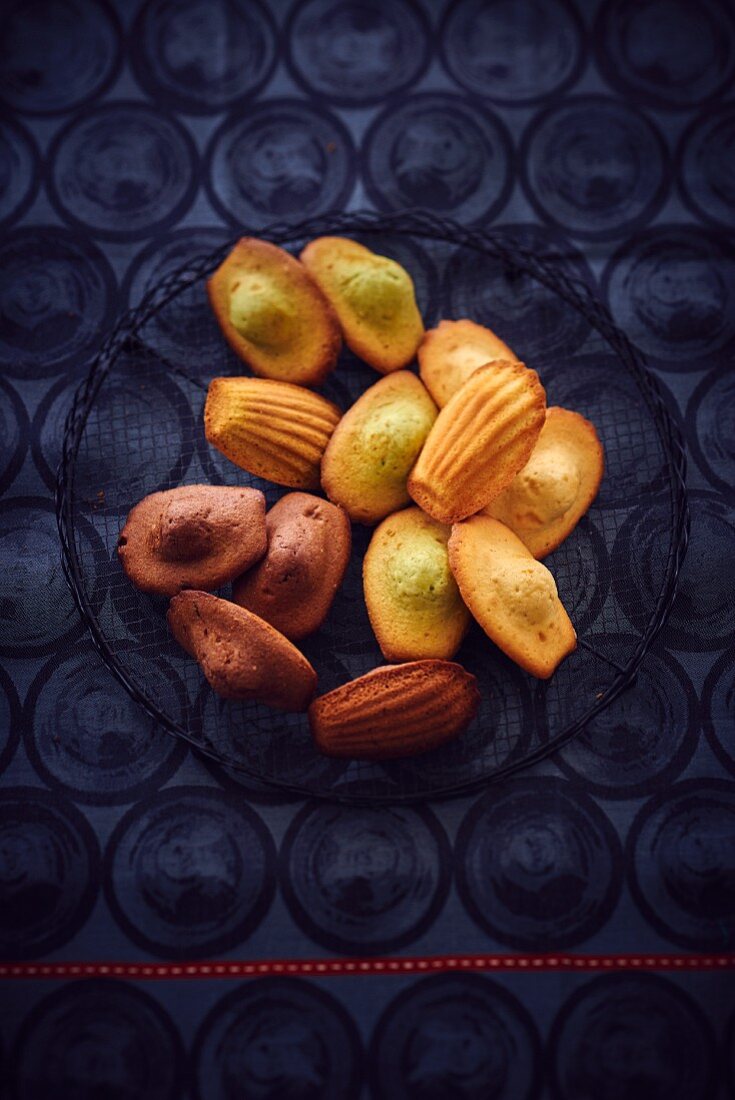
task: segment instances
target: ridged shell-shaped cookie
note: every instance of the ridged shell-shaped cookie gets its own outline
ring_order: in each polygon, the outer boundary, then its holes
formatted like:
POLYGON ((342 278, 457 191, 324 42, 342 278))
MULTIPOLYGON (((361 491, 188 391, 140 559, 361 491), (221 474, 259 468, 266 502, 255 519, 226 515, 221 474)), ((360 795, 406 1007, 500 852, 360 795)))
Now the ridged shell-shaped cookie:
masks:
POLYGON ((301 253, 301 260, 312 275, 336 311, 346 343, 354 353, 383 375, 407 366, 413 359, 424 332, 423 322, 416 303, 413 283, 407 271, 394 260, 376 254, 362 244, 346 238, 322 237, 311 242, 301 253))
POLYGON ((210 303, 225 337, 233 351, 259 376, 304 385, 318 385, 335 366, 341 346, 341 332, 336 314, 317 284, 302 264, 283 249, 269 242, 252 238, 242 238, 207 282, 210 303))
POLYGON ((341 417, 341 412, 335 405, 320 396, 298 386, 276 381, 239 378, 214 378, 210 384, 204 414, 206 439, 235 464, 254 475, 291 488, 312 489, 319 487, 320 463, 330 438, 341 417))
POLYGON ((387 517, 375 531, 363 562, 364 595, 371 623, 384 657, 389 660, 416 660, 426 658, 450 659, 456 653, 472 617, 463 602, 449 564, 447 544, 452 529, 437 522, 415 506, 387 517))
POLYGON ((374 523, 409 502, 407 479, 437 415, 436 406, 417 377, 406 371, 390 375, 366 390, 343 417, 331 438, 323 459, 321 471, 322 484, 330 499, 344 508, 352 520, 366 524, 374 523))
POLYGON ((258 701, 277 709, 296 712, 305 711, 316 687, 317 677, 311 665, 295 646, 271 625, 248 611, 226 600, 199 591, 185 591, 171 599, 167 618, 169 626, 178 643, 197 660, 214 691, 224 698, 258 701))
POLYGON ((211 590, 228 583, 262 557, 267 547, 264 495, 258 489, 205 485, 182 486, 148 495, 132 509, 118 539, 118 555, 125 572, 134 585, 145 592, 170 596, 185 588, 211 590))
POLYGON ((408 491, 415 502, 438 521, 449 524, 459 521, 481 510, 508 485, 528 460, 543 426, 545 414, 545 393, 537 374, 520 363, 495 362, 477 369, 440 412, 408 480, 408 491))
POLYGON ((351 529, 348 516, 336 505, 307 493, 287 493, 271 508, 266 517, 268 548, 264 558, 233 585, 233 601, 260 616, 292 640, 298 640, 317 630, 327 616, 348 564, 351 547, 351 529))
POLYGON ((545 422, 530 458, 508 487, 487 506, 486 513, 506 524, 524 543, 537 559, 543 558, 563 542, 588 510, 597 494, 604 470, 604 453, 594 426, 578 413, 558 407, 547 408, 545 422))
POLYGON ((463 598, 474 617, 495 644, 522 668, 538 678, 549 678, 563 658, 576 649, 576 632, 559 598, 553 575, 541 562, 536 561, 524 543, 505 525, 486 515, 476 515, 453 527, 449 543, 449 560, 463 598))
POLYGON ((477 711, 480 699, 475 678, 459 664, 437 660, 426 660, 380 667, 314 700, 309 709, 309 722, 316 745, 326 755, 356 759, 377 760, 415 755, 433 749, 464 732, 477 711))
POLYGON ((467 319, 454 320, 442 320, 436 328, 427 331, 418 349, 419 372, 422 380, 438 406, 442 408, 478 367, 491 361, 500 360, 511 362, 517 361, 517 357, 507 345, 490 329, 467 319))

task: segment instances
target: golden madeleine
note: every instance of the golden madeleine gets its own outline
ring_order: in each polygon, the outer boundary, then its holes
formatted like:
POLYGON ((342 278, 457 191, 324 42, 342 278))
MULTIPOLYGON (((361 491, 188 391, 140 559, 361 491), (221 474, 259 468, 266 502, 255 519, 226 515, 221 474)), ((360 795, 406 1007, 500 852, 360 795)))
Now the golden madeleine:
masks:
POLYGON ((449 542, 449 561, 464 601, 479 624, 497 646, 522 668, 534 676, 544 679, 550 676, 564 657, 576 649, 576 632, 559 598, 555 581, 548 568, 535 559, 522 541, 505 525, 487 515, 476 515, 453 526, 449 542))
POLYGON ((235 378, 216 378, 210 383, 204 413, 206 440, 235 464, 254 475, 291 488, 312 489, 319 487, 320 463, 328 442, 341 416, 340 410, 329 401, 299 386, 277 381, 239 377, 235 378))
POLYGON ((545 422, 529 460, 506 489, 497 496, 485 510, 487 514, 501 521, 523 541, 535 558, 542 559, 563 542, 588 510, 597 494, 604 470, 604 453, 594 426, 578 413, 559 407, 549 407, 546 412, 545 422))
POLYGON ((436 406, 418 378, 409 372, 403 371, 385 377, 366 390, 342 418, 327 446, 321 469, 322 486, 331 500, 344 508, 353 521, 371 525, 409 502, 407 479, 437 416, 436 406))
POLYGON ((207 282, 209 300, 226 340, 235 353, 259 376, 304 385, 316 385, 323 381, 336 364, 341 345, 341 332, 336 313, 303 265, 282 248, 263 240, 243 237, 207 282))
POLYGON ((478 368, 440 411, 408 480, 408 493, 423 510, 442 523, 455 523, 481 510, 506 488, 529 459, 544 423, 545 413, 545 392, 536 373, 518 362, 498 361, 478 368))
POLYGON ((450 658, 456 653, 469 625, 470 614, 463 602, 449 564, 447 544, 452 529, 437 522, 415 506, 387 517, 374 532, 363 563, 364 594, 370 620, 383 655, 389 660, 413 660, 425 658, 450 658))
POLYGON ((516 356, 506 344, 489 329, 467 319, 453 320, 442 320, 436 328, 427 331, 418 349, 419 372, 422 380, 438 406, 442 408, 478 367, 495 360, 518 361, 516 356))
POLYGON ((380 373, 386 374, 407 366, 413 359, 424 333, 423 322, 416 303, 414 285, 408 272, 394 260, 376 254, 363 245, 347 238, 323 237, 310 242, 299 257, 332 305, 339 319, 345 341, 353 352, 380 373))

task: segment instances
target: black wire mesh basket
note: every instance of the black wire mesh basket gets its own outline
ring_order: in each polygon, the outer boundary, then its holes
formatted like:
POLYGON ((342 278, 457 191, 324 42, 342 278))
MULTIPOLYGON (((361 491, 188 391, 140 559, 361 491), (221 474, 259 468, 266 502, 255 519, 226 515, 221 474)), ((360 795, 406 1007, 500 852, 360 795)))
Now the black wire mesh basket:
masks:
MULTIPOLYGON (((429 754, 381 765, 324 758, 313 746, 305 715, 285 715, 258 704, 224 702, 212 693, 197 664, 176 645, 165 624, 166 602, 134 590, 119 566, 115 544, 129 508, 150 492, 190 483, 253 485, 263 490, 270 506, 287 490, 250 476, 208 446, 204 436, 202 411, 210 378, 248 373, 221 336, 206 299, 205 280, 230 250, 232 242, 170 274, 117 323, 76 395, 68 417, 58 481, 57 511, 67 577, 82 615, 103 658, 134 699, 166 730, 186 741, 255 788, 278 787, 293 793, 360 802, 404 801, 458 794, 536 761, 558 748, 628 686, 670 607, 686 545, 688 525, 683 444, 653 377, 565 256, 491 232, 473 231, 422 213, 389 216, 366 213, 327 216, 298 225, 277 224, 257 233, 297 254, 308 240, 321 235, 351 236, 402 263, 412 275, 427 329, 443 318, 468 317, 495 330, 541 377, 549 403, 580 411, 595 424, 605 449, 606 471, 598 498, 574 532, 546 561, 578 633, 579 646, 548 681, 537 681, 516 667, 474 625, 455 659, 478 677, 483 699, 476 719, 461 738, 429 754), (104 557, 87 540, 90 523, 104 543, 104 557)), ((300 645, 318 673, 321 694, 385 662, 369 626, 360 573, 371 530, 354 526, 352 562, 324 626, 300 645)), ((321 391, 345 410, 378 376, 345 348, 337 368, 321 391)))

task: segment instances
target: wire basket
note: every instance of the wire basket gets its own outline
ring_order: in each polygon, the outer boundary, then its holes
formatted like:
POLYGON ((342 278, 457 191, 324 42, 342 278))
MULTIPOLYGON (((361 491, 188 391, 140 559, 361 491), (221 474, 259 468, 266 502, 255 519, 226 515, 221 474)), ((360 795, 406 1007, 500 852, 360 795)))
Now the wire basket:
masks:
MULTIPOLYGON (((305 715, 285 715, 255 703, 222 702, 210 689, 196 663, 177 646, 166 627, 166 601, 136 591, 123 573, 115 551, 127 511, 146 494, 188 483, 251 485, 263 490, 270 507, 286 490, 249 476, 207 445, 202 414, 209 379, 246 370, 223 340, 206 299, 205 280, 230 250, 232 242, 170 274, 115 326, 77 392, 67 420, 56 498, 66 574, 81 613, 104 660, 132 696, 165 729, 235 773, 246 788, 279 787, 293 793, 359 802, 404 801, 458 794, 536 761, 558 748, 628 686, 670 607, 686 545, 688 525, 683 444, 655 383, 637 353, 563 255, 490 232, 470 230, 423 213, 392 215, 366 213, 328 216, 297 225, 278 224, 258 233, 296 253, 311 238, 322 235, 351 236, 404 264, 413 277, 426 326, 463 315, 492 327, 541 377, 549 403, 573 408, 594 422, 605 449, 606 473, 596 502, 571 536, 546 560, 577 631, 579 646, 548 681, 537 681, 508 661, 474 625, 456 657, 478 679, 483 700, 476 718, 464 736, 429 754, 384 764, 331 760, 315 751, 305 715), (90 523, 104 543, 104 556, 88 541, 90 523)), ((361 562, 372 532, 354 525, 352 561, 324 626, 300 646, 317 670, 321 694, 385 662, 370 627, 362 593, 361 562)), ((345 348, 337 368, 321 391, 344 410, 378 377, 345 348)))

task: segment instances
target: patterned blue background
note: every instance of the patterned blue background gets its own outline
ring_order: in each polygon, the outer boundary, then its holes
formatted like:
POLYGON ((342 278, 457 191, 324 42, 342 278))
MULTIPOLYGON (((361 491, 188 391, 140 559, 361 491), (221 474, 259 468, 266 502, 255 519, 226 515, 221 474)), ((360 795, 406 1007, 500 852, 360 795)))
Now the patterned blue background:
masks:
MULTIPOLYGON (((0 23, 0 599, 0 959, 138 960, 486 952, 731 952, 735 947, 735 324, 735 18, 728 0, 349 0, 115 0, 4 0, 0 23), (61 572, 51 496, 63 422, 72 391, 116 315, 186 257, 214 247, 240 227, 343 209, 399 210, 410 205, 561 248, 655 368, 688 440, 693 535, 675 608, 632 689, 557 756, 474 798, 420 808, 373 811, 302 803, 223 773, 156 729, 109 676, 83 633, 61 572)), ((278 1097, 503 1098, 703 1100, 726 1095, 735 1082, 735 989, 726 972, 675 974, 513 974, 138 983, 105 981, 0 983, 0 1094, 20 1100, 278 1097)), ((562 354, 572 334, 550 331, 562 354)), ((185 312, 171 344, 187 338, 185 312)), ((645 564, 630 560, 632 583, 645 564)))

